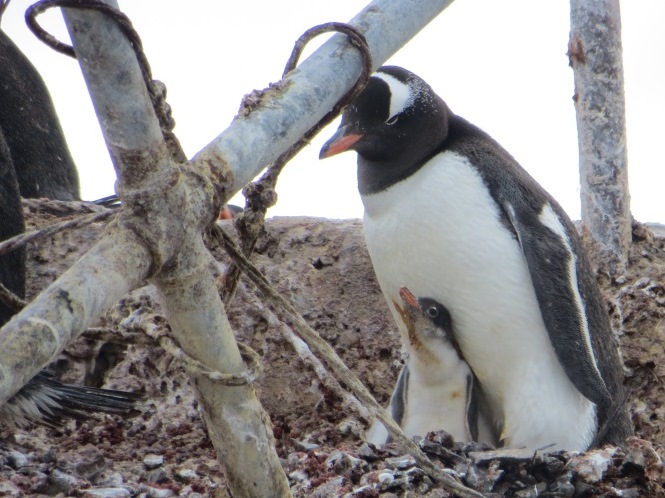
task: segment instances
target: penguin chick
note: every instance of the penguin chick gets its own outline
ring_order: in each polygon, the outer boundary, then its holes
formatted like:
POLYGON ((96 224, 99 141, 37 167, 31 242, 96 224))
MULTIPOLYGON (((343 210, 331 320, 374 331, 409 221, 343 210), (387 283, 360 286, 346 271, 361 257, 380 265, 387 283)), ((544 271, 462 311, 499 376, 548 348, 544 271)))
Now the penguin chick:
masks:
MULTIPOLYGON (((478 403, 473 389, 474 381, 471 370, 460 354, 453 337, 450 313, 443 305, 430 298, 416 298, 406 287, 399 289, 400 302, 394 302, 393 306, 406 327, 410 349, 408 358, 399 376, 394 393, 391 398, 389 409, 392 417, 408 437, 425 436, 427 432, 445 429, 457 441, 465 442, 478 440, 478 403)), ((376 421, 368 432, 368 441, 376 445, 384 445, 388 440, 388 433, 382 424, 376 421)))
MULTIPOLYGON (((397 289, 405 285, 416 295, 430 297, 447 307, 455 324, 455 340, 479 384, 500 444, 510 447, 586 450, 591 444, 623 444, 632 430, 624 404, 623 371, 605 306, 576 229, 562 208, 503 148, 486 133, 454 113, 424 80, 401 67, 383 66, 369 80, 364 90, 344 111, 339 129, 321 150, 321 159, 350 149, 358 152, 358 187, 364 207, 364 236, 378 280, 388 304, 399 301, 397 289)), ((396 309, 392 310, 408 350, 408 330, 396 309)))
POLYGON ((42 370, 0 408, 0 423, 12 427, 25 427, 32 423, 43 424, 52 427, 60 426, 63 418, 71 417, 79 419, 89 418, 92 413, 100 412, 112 414, 127 414, 136 408, 135 404, 142 396, 129 392, 103 389, 78 385, 64 384, 56 380, 52 372, 48 370, 42 370))

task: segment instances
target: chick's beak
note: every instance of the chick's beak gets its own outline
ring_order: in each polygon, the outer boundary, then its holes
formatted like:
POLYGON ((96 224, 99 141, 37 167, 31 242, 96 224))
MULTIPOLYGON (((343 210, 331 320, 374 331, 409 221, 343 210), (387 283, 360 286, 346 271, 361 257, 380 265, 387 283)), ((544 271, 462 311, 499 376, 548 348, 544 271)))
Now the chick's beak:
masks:
POLYGON ((341 126, 331 138, 325 143, 320 152, 319 158, 322 159, 330 157, 337 154, 348 150, 365 135, 357 133, 355 133, 346 126, 341 126))
POLYGON ((419 309, 420 307, 417 299, 413 293, 406 287, 402 287, 399 291, 400 296, 404 302, 404 303, 413 308, 419 309))

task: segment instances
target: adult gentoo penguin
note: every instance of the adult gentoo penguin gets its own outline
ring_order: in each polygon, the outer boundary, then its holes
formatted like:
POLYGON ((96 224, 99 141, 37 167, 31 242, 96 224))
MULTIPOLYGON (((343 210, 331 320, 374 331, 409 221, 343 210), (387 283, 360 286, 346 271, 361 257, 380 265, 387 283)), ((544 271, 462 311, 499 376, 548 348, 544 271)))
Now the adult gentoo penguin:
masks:
MULTIPOLYGON (((385 66, 376 71, 359 97, 344 111, 340 128, 321 150, 322 159, 350 149, 358 152, 358 186, 365 209, 363 230, 379 284, 389 304, 399 300, 398 289, 406 285, 416 296, 428 296, 448 308, 454 324, 454 338, 477 380, 500 444, 516 447, 582 450, 601 443, 622 444, 631 431, 624 400, 622 367, 609 321, 597 284, 574 226, 557 202, 489 135, 452 112, 422 79, 401 67, 385 66)), ((408 331, 391 304, 404 344, 408 348, 408 331)))
MULTIPOLYGON (((477 397, 474 392, 474 379, 471 370, 460 354, 453 337, 450 313, 442 304, 430 298, 416 298, 406 287, 399 289, 400 302, 391 303, 406 327, 410 353, 400 374, 390 402, 389 410, 393 418, 408 437, 423 436, 428 432, 445 428, 456 441, 468 442, 478 439, 478 410, 477 397)), ((368 432, 368 441, 377 445, 386 444, 389 435, 381 423, 375 422, 368 432)))

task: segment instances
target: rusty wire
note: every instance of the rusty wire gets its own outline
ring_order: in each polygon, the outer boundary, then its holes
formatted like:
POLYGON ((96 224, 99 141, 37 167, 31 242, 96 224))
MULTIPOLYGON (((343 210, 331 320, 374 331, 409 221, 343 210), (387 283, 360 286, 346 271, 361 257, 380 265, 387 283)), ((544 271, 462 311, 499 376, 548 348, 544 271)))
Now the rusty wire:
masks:
POLYGON ((0 283, 0 303, 2 303, 8 308, 15 312, 19 312, 21 310, 27 305, 27 301, 16 294, 9 289, 4 284, 0 283))
MULTIPOLYGON (((283 72, 283 78, 296 67, 303 50, 312 39, 326 32, 339 32, 348 36, 351 42, 360 52, 362 60, 362 71, 355 84, 318 123, 311 128, 273 163, 258 181, 248 185, 242 190, 246 200, 245 210, 234 218, 234 225, 240 237, 240 245, 245 256, 251 254, 262 231, 267 211, 277 200, 275 189, 278 177, 285 165, 326 126, 336 118, 343 108, 355 99, 365 86, 371 74, 372 62, 370 51, 364 36, 354 27, 344 23, 330 22, 309 29, 297 40, 283 72)), ((222 295, 226 304, 231 300, 235 291, 240 273, 238 265, 232 262, 222 277, 222 295)))
POLYGON ((69 220, 49 225, 40 229, 22 233, 4 241, 0 242, 0 254, 4 254, 28 243, 41 238, 50 237, 65 230, 82 227, 92 223, 104 220, 115 214, 113 210, 102 211, 82 216, 69 220))
POLYGON ((171 334, 168 328, 158 325, 162 316, 155 314, 140 314, 135 312, 120 326, 125 332, 111 328, 90 328, 83 332, 82 336, 89 340, 147 347, 160 347, 174 359, 178 360, 181 364, 190 374, 202 376, 214 382, 228 386, 237 386, 246 385, 254 382, 263 374, 263 368, 259 354, 245 343, 237 342, 241 356, 247 368, 239 373, 224 373, 210 368, 186 353, 171 334))
MULTIPOLYGON (((85 215, 69 220, 49 225, 40 229, 22 233, 0 242, 0 255, 10 252, 31 242, 44 238, 49 237, 66 230, 79 228, 96 222, 105 220, 116 213, 111 210, 105 209, 102 211, 98 210, 91 214, 85 215)), ((19 311, 25 306, 27 302, 0 283, 0 301, 15 311, 19 311)))
POLYGON ((60 41, 41 27, 35 18, 50 8, 58 7, 96 10, 106 15, 116 23, 128 40, 135 53, 146 87, 159 122, 162 133, 172 158, 179 163, 187 163, 187 158, 177 138, 173 132, 175 125, 170 105, 166 102, 166 86, 160 81, 153 79, 150 65, 144 52, 141 38, 133 26, 130 19, 121 11, 98 0, 42 0, 28 7, 25 13, 25 19, 28 27, 38 39, 53 49, 63 54, 76 58, 75 48, 60 41))

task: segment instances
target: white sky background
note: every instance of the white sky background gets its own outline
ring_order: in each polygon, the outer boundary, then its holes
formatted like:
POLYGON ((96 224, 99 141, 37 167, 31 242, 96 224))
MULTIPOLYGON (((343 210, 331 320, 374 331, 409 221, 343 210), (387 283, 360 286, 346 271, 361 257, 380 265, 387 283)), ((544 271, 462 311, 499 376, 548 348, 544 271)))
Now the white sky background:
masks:
MULTIPOLYGON (((529 0, 457 0, 387 63, 406 67, 426 80, 454 111, 489 132, 560 202, 572 218, 579 219, 579 185, 575 115, 573 103, 573 75, 566 56, 569 28, 568 1, 548 2, 529 0)), ((155 78, 164 81, 177 125, 175 130, 189 158, 224 130, 234 117, 243 95, 278 80, 296 39, 308 28, 327 21, 348 21, 366 5, 364 1, 285 0, 280 2, 242 2, 154 0, 121 1, 120 6, 130 18, 142 38, 155 78)), ((661 0, 621 1, 622 12, 631 206, 637 220, 665 222, 665 171, 661 145, 665 137, 665 29, 665 2, 661 0)), ((1 25, 36 65, 49 87, 79 171, 84 199, 92 200, 113 193, 115 177, 77 62, 46 47, 29 32, 22 18, 30 0, 12 0, 1 25)), ((278 183, 279 202, 268 215, 305 215, 338 218, 362 217, 362 207, 356 188, 356 154, 350 152, 321 162, 317 158, 322 143, 336 130, 337 122, 324 131, 287 166, 278 183)), ((68 38, 60 15, 56 9, 38 17, 42 25, 65 42, 68 38)), ((244 206, 244 200, 236 198, 233 202, 244 206)))

